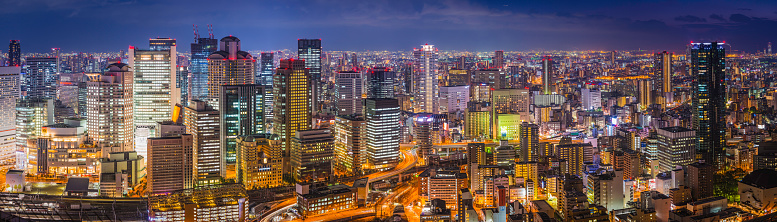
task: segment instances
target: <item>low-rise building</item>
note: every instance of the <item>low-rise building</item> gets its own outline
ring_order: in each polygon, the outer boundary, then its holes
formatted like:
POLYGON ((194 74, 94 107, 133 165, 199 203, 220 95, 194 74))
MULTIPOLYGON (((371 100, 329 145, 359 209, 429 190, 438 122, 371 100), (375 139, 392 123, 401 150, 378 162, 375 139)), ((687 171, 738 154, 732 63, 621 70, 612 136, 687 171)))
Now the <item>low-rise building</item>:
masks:
POLYGON ((297 184, 297 204, 300 209, 300 214, 305 218, 323 214, 357 208, 357 189, 346 185, 342 185, 324 186, 316 187, 317 184, 297 184))
POLYGON ((241 222, 247 220, 248 210, 248 197, 245 188, 240 184, 224 184, 220 185, 211 185, 176 191, 166 195, 157 195, 148 197, 149 207, 149 216, 152 221, 236 221, 241 222))
POLYGON ((775 211, 774 207, 777 202, 777 171, 769 169, 762 169, 754 171, 746 176, 740 181, 738 183, 738 187, 740 198, 740 202, 741 204, 759 212, 770 213, 775 211))

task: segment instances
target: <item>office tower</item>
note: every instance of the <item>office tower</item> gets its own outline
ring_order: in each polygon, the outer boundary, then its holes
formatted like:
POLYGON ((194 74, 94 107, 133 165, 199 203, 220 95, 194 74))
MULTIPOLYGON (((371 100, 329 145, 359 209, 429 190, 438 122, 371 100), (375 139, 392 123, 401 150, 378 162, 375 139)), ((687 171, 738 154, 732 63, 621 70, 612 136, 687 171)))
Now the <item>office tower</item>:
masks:
POLYGON ((581 89, 581 97, 582 108, 585 110, 594 110, 601 109, 602 107, 602 100, 601 102, 602 95, 601 91, 597 89, 592 89, 585 88, 581 89))
POLYGON ((495 53, 493 65, 492 67, 496 68, 501 69, 504 67, 504 51, 500 50, 496 51, 495 52, 495 53))
POLYGON ((500 89, 507 88, 508 78, 507 80, 506 72, 501 69, 494 68, 490 69, 479 69, 474 71, 472 76, 471 83, 485 83, 493 89, 500 89))
POLYGON ((397 99, 369 98, 364 100, 364 116, 366 124, 366 135, 364 139, 366 140, 366 160, 372 168, 381 171, 392 169, 399 161, 399 143, 400 111, 397 99))
POLYGON ((638 81, 639 100, 641 108, 641 110, 645 110, 653 103, 652 92, 653 86, 653 82, 647 79, 643 79, 638 81))
POLYGON ((657 78, 661 80, 660 88, 662 93, 664 94, 668 93, 672 93, 672 59, 673 53, 669 53, 665 51, 661 53, 656 53, 654 57, 653 67, 654 69, 654 74, 657 78))
POLYGON ((322 90, 323 84, 321 83, 322 79, 322 73, 321 56, 322 54, 321 39, 298 39, 298 59, 304 61, 304 67, 309 69, 310 80, 310 85, 309 89, 312 100, 310 100, 311 112, 315 113, 320 109, 319 102, 323 100, 322 90))
POLYGON ((363 117, 355 115, 342 115, 335 118, 334 133, 335 140, 334 141, 335 150, 333 168, 335 170, 335 174, 346 174, 358 175, 362 174, 362 167, 367 163, 366 159, 367 155, 365 142, 364 142, 366 134, 366 123, 363 117))
POLYGON ((337 100, 337 115, 341 115, 362 114, 362 96, 363 84, 362 73, 357 71, 342 71, 337 73, 335 85, 336 90, 334 90, 335 96, 337 100))
POLYGON ((727 114, 726 109, 726 96, 725 49, 723 43, 711 42, 713 43, 691 43, 691 73, 694 77, 693 83, 692 104, 692 125, 697 137, 697 147, 696 158, 719 169, 724 165, 725 148, 726 118, 727 114))
POLYGON ((433 124, 434 119, 432 118, 432 114, 426 113, 419 113, 413 119, 413 139, 417 145, 417 155, 420 159, 428 161, 427 157, 433 153, 433 144, 434 140, 433 139, 434 135, 433 124))
POLYGON ((189 106, 185 110, 185 115, 184 124, 186 127, 186 133, 193 135, 194 162, 195 178, 198 185, 214 184, 218 183, 221 176, 226 174, 225 169, 222 165, 223 157, 222 150, 220 147, 220 140, 221 132, 219 111, 208 105, 207 102, 199 100, 192 100, 189 106))
POLYGON ((188 87, 190 77, 189 68, 188 66, 179 66, 177 67, 176 68, 176 86, 177 86, 176 90, 180 92, 180 99, 181 103, 180 104, 184 106, 188 106, 189 96, 190 92, 189 91, 189 85, 188 87))
POLYGON ((531 93, 526 89, 500 89, 491 91, 492 97, 491 103, 493 107, 493 111, 498 114, 520 114, 522 119, 528 120, 530 113, 530 105, 532 104, 531 93))
POLYGON ((290 59, 280 61, 280 66, 276 69, 276 73, 273 77, 273 133, 279 135, 282 143, 282 149, 285 157, 289 157, 291 141, 297 131, 302 130, 307 130, 311 128, 312 120, 310 105, 312 99, 309 94, 311 77, 308 69, 305 68, 305 61, 290 59))
POLYGON ((616 51, 611 51, 609 54, 609 58, 610 64, 611 66, 615 66, 616 64, 616 51))
POLYGON ((714 194, 713 189, 713 185, 712 181, 716 170, 714 166, 704 163, 694 163, 689 165, 688 164, 687 184, 691 188, 692 194, 694 200, 701 200, 708 197, 712 197, 714 194))
POLYGON ((191 100, 196 100, 207 101, 208 97, 208 62, 207 57, 218 50, 218 40, 211 35, 206 38, 202 38, 196 33, 195 43, 191 43, 191 56, 189 66, 189 70, 191 78, 189 80, 189 92, 191 100))
POLYGON ((255 75, 255 61, 249 52, 241 51, 240 40, 236 37, 232 36, 228 36, 220 39, 220 50, 208 56, 208 96, 210 105, 219 109, 220 87, 223 85, 236 85, 253 84, 255 75))
POLYGON ((334 150, 334 137, 329 129, 314 129, 312 130, 301 130, 297 131, 291 141, 291 160, 292 176, 296 181, 307 182, 314 182, 327 181, 331 175, 332 170, 331 165, 333 160, 334 150))
POLYGON ((375 67, 368 70, 366 78, 367 80, 366 85, 367 83, 367 98, 384 98, 389 99, 394 98, 396 81, 398 80, 395 72, 389 68, 385 67, 375 67))
POLYGON ((658 148, 657 152, 659 161, 659 172, 665 172, 674 170, 676 166, 684 166, 696 162, 695 159, 696 139, 695 131, 681 127, 669 127, 665 128, 661 128, 657 130, 658 148))
POLYGON ((461 69, 449 69, 448 72, 448 77, 447 81, 446 86, 453 86, 470 85, 470 81, 469 70, 461 69))
POLYGON ((26 169, 29 165, 37 165, 36 159, 30 159, 30 153, 34 157, 37 152, 34 146, 36 139, 43 134, 42 129, 43 126, 54 124, 54 103, 53 99, 45 99, 37 97, 24 97, 16 102, 16 144, 17 150, 16 163, 17 169, 26 169))
POLYGON ((438 102, 437 98, 439 94, 438 71, 439 66, 438 61, 439 54, 437 49, 432 45, 425 44, 419 49, 414 49, 413 54, 413 80, 414 84, 413 88, 415 101, 414 108, 414 113, 438 113, 438 102))
POLYGON ((7 65, 10 66, 21 66, 21 55, 20 40, 10 40, 9 48, 8 53, 8 58, 7 65))
POLYGON ((57 99, 57 92, 59 84, 59 76, 56 57, 26 57, 26 70, 25 83, 28 97, 37 97, 51 99, 57 99))
POLYGON ((133 109, 135 129, 135 150, 139 156, 147 156, 147 140, 149 136, 155 135, 155 127, 157 122, 170 120, 173 109, 175 105, 180 103, 180 91, 177 91, 176 70, 177 65, 176 46, 172 44, 170 39, 149 39, 165 43, 166 44, 153 46, 161 50, 143 50, 130 46, 128 52, 129 67, 134 71, 133 97, 134 103, 133 109))
POLYGON ((78 110, 79 106, 79 85, 85 77, 85 75, 81 73, 62 73, 60 76, 58 96, 59 99, 62 104, 63 105, 72 109, 80 115, 77 116, 81 117, 80 113, 85 113, 85 109, 78 110))
POLYGON ((194 187, 194 169, 193 136, 190 134, 184 134, 177 136, 148 138, 148 143, 147 174, 147 186, 148 192, 152 195, 163 195, 175 191, 194 187))
POLYGON ((257 84, 260 84, 266 86, 272 86, 272 78, 274 67, 273 61, 274 57, 272 52, 262 52, 260 56, 260 64, 259 68, 260 72, 259 71, 260 76, 257 76, 256 80, 257 84))
MULTIPOLYGON (((234 165, 237 160, 237 136, 246 135, 251 135, 265 132, 265 127, 264 100, 266 99, 264 95, 265 90, 263 86, 252 84, 247 84, 243 85, 221 85, 218 94, 220 96, 219 100, 220 124, 220 137, 223 162, 222 168, 228 165, 234 165)), ((211 76, 215 75, 212 71, 211 76)))
POLYGON ((108 157, 111 153, 118 152, 126 152, 133 151, 134 147, 135 120, 133 113, 134 84, 132 68, 126 64, 120 63, 115 63, 107 66, 107 71, 103 74, 90 79, 86 84, 88 88, 86 110, 87 124, 86 129, 89 136, 102 151, 101 157, 108 157))
POLYGON ((547 95, 551 94, 552 91, 551 86, 554 77, 553 74, 553 63, 552 59, 548 56, 547 56, 542 59, 542 94, 547 95))
POLYGON ((282 185, 282 159, 280 151, 280 144, 277 135, 271 134, 254 134, 256 135, 238 136, 237 141, 239 151, 237 167, 237 182, 242 184, 248 189, 253 189, 277 187, 282 185))
POLYGON ((0 67, 0 165, 5 166, 10 166, 15 162, 16 142, 16 100, 21 96, 20 87, 20 80, 21 66, 10 66, 8 67, 0 67))
POLYGON ((465 85, 461 86, 446 86, 440 87, 440 94, 439 99, 440 109, 439 107, 440 113, 456 113, 460 111, 462 112, 466 111, 467 107, 470 97, 470 87, 465 85))
POLYGON ((538 161, 539 125, 533 124, 526 122, 521 123, 520 136, 520 161, 525 162, 534 162, 538 161))

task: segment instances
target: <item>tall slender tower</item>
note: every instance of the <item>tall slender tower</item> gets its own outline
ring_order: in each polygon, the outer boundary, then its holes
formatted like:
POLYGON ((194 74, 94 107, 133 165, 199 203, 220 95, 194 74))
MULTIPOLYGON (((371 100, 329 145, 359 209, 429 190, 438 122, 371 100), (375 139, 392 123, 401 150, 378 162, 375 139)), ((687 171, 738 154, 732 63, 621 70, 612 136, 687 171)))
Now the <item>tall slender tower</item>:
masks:
POLYGON ((655 54, 653 68, 654 66, 654 74, 656 78, 661 80, 660 88, 661 90, 661 96, 666 100, 661 104, 666 104, 666 102, 673 100, 672 95, 672 59, 673 53, 669 53, 665 51, 664 52, 655 54))
POLYGON ((26 72, 27 74, 25 79, 27 92, 27 96, 32 97, 37 97, 49 99, 57 99, 57 91, 59 84, 59 76, 57 72, 58 68, 56 57, 26 57, 26 72))
POLYGON ((8 67, 0 67, 0 165, 9 166, 13 164, 15 159, 16 145, 16 124, 15 126, 16 113, 15 108, 17 99, 20 97, 20 80, 21 66, 10 66, 8 67))
POLYGON ((255 61, 251 54, 241 50, 240 40, 236 37, 232 36, 227 36, 220 40, 220 50, 208 56, 208 90, 209 104, 214 107, 219 107, 219 90, 222 85, 238 85, 253 84, 255 75, 255 61))
POLYGON ((134 123, 136 127, 135 134, 135 151, 142 156, 147 156, 147 140, 150 135, 155 135, 156 122, 170 121, 174 105, 180 104, 180 91, 177 91, 176 72, 177 62, 175 40, 169 39, 158 39, 150 39, 150 46, 159 50, 143 50, 130 46, 128 52, 128 62, 134 73, 133 95, 134 105, 134 123))
POLYGON ((209 35, 208 37, 202 39, 199 35, 195 33, 195 42, 191 44, 191 57, 189 66, 189 70, 191 78, 189 80, 189 89, 190 100, 196 100, 207 101, 208 95, 208 56, 217 51, 218 40, 209 35))
POLYGON ((539 126, 535 124, 531 124, 527 122, 523 122, 520 127, 520 137, 521 144, 520 149, 520 158, 521 162, 529 162, 538 161, 539 130, 539 126))
POLYGON ((134 134, 135 128, 133 114, 133 76, 131 68, 127 64, 119 63, 114 63, 107 67, 108 71, 103 74, 91 79, 87 83, 87 130, 89 137, 93 139, 97 146, 101 148, 103 157, 108 157, 111 152, 126 152, 133 151, 134 147, 134 134))
POLYGON ((724 165, 725 148, 726 106, 726 93, 725 52, 724 43, 713 42, 709 43, 691 43, 691 73, 694 77, 693 83, 692 108, 692 118, 693 130, 696 131, 697 145, 696 158, 716 167, 719 169, 724 165))
POLYGON ((20 41, 18 40, 11 40, 9 45, 8 58, 8 66, 21 66, 21 54, 20 41))
POLYGON ((219 102, 221 136, 220 138, 222 151, 223 167, 235 165, 237 160, 237 136, 251 135, 265 132, 264 109, 265 91, 263 86, 252 84, 245 84, 243 85, 221 85, 219 95, 220 95, 219 102))
POLYGON ((257 84, 260 84, 266 86, 272 86, 272 79, 274 67, 273 60, 275 55, 271 52, 262 52, 261 54, 260 67, 259 66, 260 72, 260 76, 257 77, 257 84))
POLYGON ((319 110, 319 106, 318 101, 323 100, 321 93, 322 84, 320 84, 322 76, 322 67, 321 62, 322 52, 321 39, 298 39, 298 57, 300 60, 304 60, 305 68, 309 69, 311 85, 310 91, 312 99, 310 104, 312 109, 313 114, 319 110))
MULTIPOLYGON (((273 107, 274 114, 273 119, 273 133, 279 135, 284 158, 284 163, 288 163, 290 155, 291 145, 291 140, 297 131, 311 129, 312 119, 312 113, 310 109, 311 98, 309 92, 311 88, 310 81, 311 76, 309 72, 310 69, 305 68, 305 61, 290 59, 280 61, 280 65, 276 70, 273 81, 273 107)), ((285 173, 290 172, 289 164, 283 164, 285 173)))
POLYGON ((499 69, 503 68, 504 64, 504 51, 500 50, 496 51, 495 50, 495 55, 493 60, 494 60, 493 64, 493 68, 499 68, 499 69))
POLYGON ((397 80, 396 73, 392 70, 388 68, 384 67, 375 67, 367 71, 367 84, 367 98, 394 98, 396 82, 397 80))
POLYGON ((415 113, 420 113, 424 112, 429 113, 438 113, 438 102, 437 98, 439 94, 438 71, 439 66, 438 61, 439 54, 437 49, 432 45, 425 44, 419 49, 414 49, 413 54, 414 57, 413 62, 414 101, 415 99, 414 110, 415 113))
POLYGON ((546 56, 542 61, 542 83, 543 89, 542 94, 549 95, 552 91, 551 87, 551 83, 553 80, 553 63, 552 59, 548 56, 546 56))
POLYGON ((336 80, 336 85, 335 96, 337 99, 337 115, 345 115, 362 114, 362 99, 363 81, 362 72, 356 71, 342 71, 337 73, 336 80))
POLYGON ((226 173, 222 166, 223 158, 217 158, 223 155, 220 148, 220 118, 219 111, 207 105, 207 102, 199 100, 191 100, 189 107, 185 107, 184 124, 186 127, 186 133, 193 135, 194 163, 195 178, 198 185, 214 184, 219 182, 219 178, 226 173))

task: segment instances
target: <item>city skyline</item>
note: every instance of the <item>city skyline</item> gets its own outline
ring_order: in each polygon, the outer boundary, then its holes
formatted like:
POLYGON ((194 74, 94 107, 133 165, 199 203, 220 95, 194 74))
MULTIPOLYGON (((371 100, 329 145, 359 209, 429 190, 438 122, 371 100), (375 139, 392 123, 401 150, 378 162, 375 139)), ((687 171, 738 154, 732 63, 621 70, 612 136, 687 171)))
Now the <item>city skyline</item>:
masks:
POLYGON ((23 53, 46 52, 53 47, 62 48, 62 52, 79 51, 96 52, 121 50, 130 45, 143 46, 145 38, 170 37, 185 45, 193 41, 193 25, 198 25, 200 33, 207 33, 206 24, 212 24, 215 36, 235 35, 248 40, 244 48, 248 50, 293 49, 293 39, 310 38, 323 39, 324 50, 406 50, 422 43, 434 44, 442 50, 492 51, 565 50, 635 50, 640 49, 679 52, 687 42, 725 41, 731 45, 733 51, 740 50, 751 52, 765 49, 771 37, 777 36, 777 31, 767 28, 777 26, 777 12, 767 5, 777 3, 708 1, 703 3, 692 1, 631 2, 609 1, 589 3, 569 1, 516 3, 501 1, 469 1, 453 0, 417 2, 413 1, 327 2, 294 1, 284 2, 235 2, 229 13, 211 10, 207 2, 184 3, 177 1, 156 2, 134 1, 3 1, 0 16, 4 21, 17 21, 0 25, 7 32, 0 33, 0 39, 21 39, 23 53), (48 33, 65 33, 51 39, 48 33))

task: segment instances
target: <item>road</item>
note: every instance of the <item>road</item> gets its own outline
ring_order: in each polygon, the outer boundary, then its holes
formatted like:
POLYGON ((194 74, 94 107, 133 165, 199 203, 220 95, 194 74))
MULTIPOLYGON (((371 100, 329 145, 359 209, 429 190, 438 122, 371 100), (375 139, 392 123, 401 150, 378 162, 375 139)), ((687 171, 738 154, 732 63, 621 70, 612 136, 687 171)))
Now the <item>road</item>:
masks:
MULTIPOLYGON (((368 184, 374 181, 378 181, 384 179, 389 178, 413 168, 417 164, 418 158, 416 157, 415 150, 408 148, 408 145, 404 145, 399 148, 405 147, 405 150, 401 151, 404 157, 402 162, 399 163, 393 170, 389 171, 378 172, 371 174, 365 176, 368 177, 368 184)), ((296 198, 290 198, 274 207, 275 210, 269 210, 267 215, 260 220, 262 222, 271 222, 270 218, 272 218, 286 211, 296 204, 296 198)), ((359 215, 366 208, 360 208, 358 209, 352 210, 353 216, 359 215)), ((337 216, 337 218, 343 218, 343 212, 338 212, 338 214, 331 214, 337 216)), ((344 184, 352 184, 353 180, 352 181, 344 182, 344 184)), ((322 215, 321 217, 327 218, 328 215, 322 215)), ((304 221, 313 221, 309 218, 304 221)), ((350 212, 349 210, 344 212, 350 212)), ((344 217, 350 217, 349 215, 344 217)), ((373 213, 372 209, 370 209, 373 213)))

